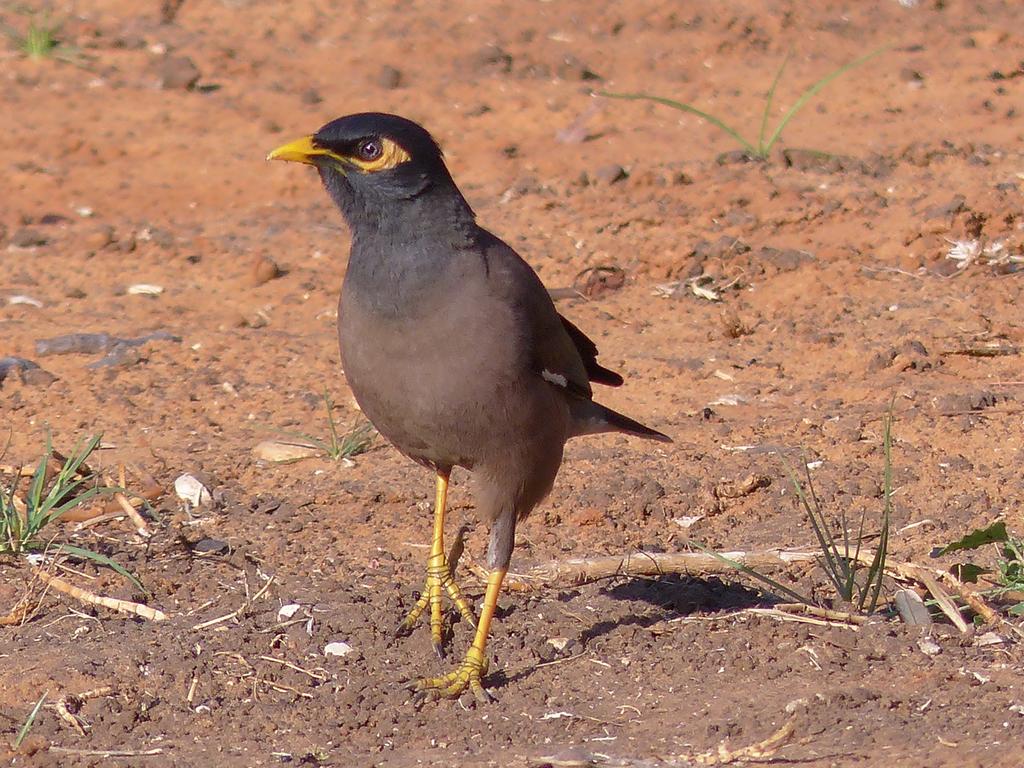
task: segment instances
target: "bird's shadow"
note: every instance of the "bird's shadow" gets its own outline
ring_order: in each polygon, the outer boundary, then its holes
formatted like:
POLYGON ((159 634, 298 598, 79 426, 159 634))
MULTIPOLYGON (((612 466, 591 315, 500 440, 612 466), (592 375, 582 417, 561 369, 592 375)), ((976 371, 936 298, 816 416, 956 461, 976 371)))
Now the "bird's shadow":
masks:
POLYGON ((652 578, 628 578, 602 590, 603 594, 614 599, 637 603, 642 602, 661 609, 661 613, 655 612, 634 613, 622 618, 598 622, 580 634, 581 641, 586 642, 607 633, 617 627, 627 625, 647 627, 666 620, 687 616, 697 612, 708 613, 739 610, 766 604, 766 598, 761 592, 737 583, 724 582, 716 578, 699 578, 673 574, 652 578))
MULTIPOLYGON (((736 583, 724 582, 715 577, 701 578, 673 574, 652 578, 625 578, 601 590, 602 594, 613 599, 637 603, 646 603, 659 609, 654 611, 631 611, 628 615, 595 622, 579 634, 579 640, 584 648, 594 639, 613 631, 629 626, 645 628, 670 619, 685 617, 698 612, 708 614, 735 611, 758 606, 770 605, 773 601, 762 592, 736 583)), ((493 684, 500 688, 509 683, 527 678, 538 668, 535 664, 514 672, 510 670, 496 671, 492 676, 493 684)), ((562 592, 556 599, 567 604, 579 598, 579 590, 562 592)))

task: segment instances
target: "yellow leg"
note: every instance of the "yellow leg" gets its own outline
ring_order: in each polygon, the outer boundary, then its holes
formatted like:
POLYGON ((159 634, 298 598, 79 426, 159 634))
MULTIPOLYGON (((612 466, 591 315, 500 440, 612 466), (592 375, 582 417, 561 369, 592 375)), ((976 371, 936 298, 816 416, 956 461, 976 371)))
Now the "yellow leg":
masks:
POLYGON ((436 489, 434 527, 430 554, 428 558, 426 584, 420 598, 401 624, 400 629, 406 631, 411 630, 429 605, 430 611, 430 627, 433 647, 439 656, 443 658, 443 627, 442 592, 446 592, 457 608, 463 618, 472 626, 476 623, 471 606, 452 577, 444 548, 443 538, 449 474, 438 471, 436 489))
POLYGON ((453 671, 441 677, 419 679, 412 687, 424 699, 457 698, 469 687, 480 702, 485 703, 494 701, 494 697, 483 687, 482 678, 487 673, 488 662, 485 653, 491 623, 493 618, 502 584, 507 571, 503 569, 493 571, 489 574, 484 603, 473 642, 460 665, 453 671))

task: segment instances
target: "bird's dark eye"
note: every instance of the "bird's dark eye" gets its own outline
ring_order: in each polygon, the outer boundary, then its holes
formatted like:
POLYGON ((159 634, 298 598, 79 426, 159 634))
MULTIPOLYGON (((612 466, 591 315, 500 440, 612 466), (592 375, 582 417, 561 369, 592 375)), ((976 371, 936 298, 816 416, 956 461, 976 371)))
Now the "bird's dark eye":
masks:
POLYGON ((378 159, 381 155, 383 151, 382 142, 378 139, 367 139, 360 142, 357 148, 358 157, 365 161, 372 161, 378 159))

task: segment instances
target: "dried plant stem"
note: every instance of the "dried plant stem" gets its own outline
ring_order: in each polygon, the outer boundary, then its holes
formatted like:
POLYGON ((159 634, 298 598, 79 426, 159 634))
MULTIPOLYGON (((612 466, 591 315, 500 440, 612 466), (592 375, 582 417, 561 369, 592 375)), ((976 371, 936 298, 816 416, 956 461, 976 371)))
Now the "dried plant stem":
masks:
POLYGON ((689 757, 689 760, 699 765, 708 766, 727 765, 746 762, 762 762, 770 759, 783 747, 789 742, 795 732, 796 716, 793 715, 777 730, 767 738, 754 744, 737 749, 730 749, 723 744, 719 745, 718 749, 689 757))
POLYGON ((89 699, 110 695, 114 689, 110 686, 105 686, 88 690, 78 694, 65 694, 51 707, 56 711, 60 718, 70 725, 80 736, 85 736, 90 727, 80 718, 70 710, 69 704, 74 704, 76 709, 89 699))
POLYGON ((57 576, 48 573, 40 568, 33 566, 32 570, 35 576, 48 586, 58 592, 65 594, 83 602, 108 608, 123 613, 133 614, 150 620, 161 621, 169 618, 162 611, 139 603, 98 595, 78 587, 57 576))
MULTIPOLYGON (((131 521, 140 535, 147 537, 151 535, 147 525, 145 521, 122 491, 113 493, 113 499, 117 505, 121 508, 131 521)), ((123 464, 120 468, 119 485, 116 487, 125 488, 126 486, 125 469, 123 464)), ((104 481, 108 487, 115 487, 111 478, 104 476, 104 481)))
POLYGON ((81 736, 86 736, 86 731, 82 723, 68 708, 66 699, 62 698, 53 706, 59 717, 70 726, 81 736))
MULTIPOLYGON (((523 572, 507 574, 506 584, 511 590, 532 591, 553 586, 578 585, 615 577, 649 577, 679 575, 699 577, 735 573, 737 569, 726 560, 757 570, 784 568, 799 564, 812 564, 820 561, 820 550, 767 550, 750 552, 707 553, 703 552, 673 553, 642 552, 593 558, 576 558, 539 564, 523 572)), ((979 593, 947 571, 887 559, 884 571, 893 578, 922 585, 934 598, 941 609, 962 633, 969 627, 942 583, 947 585, 970 609, 988 623, 1007 624, 979 593)), ((860 624, 858 615, 799 604, 788 603, 774 606, 779 611, 817 616, 825 620, 860 624)), ((856 555, 856 562, 869 566, 875 559, 876 551, 863 549, 856 555)), ((486 579, 487 571, 477 564, 469 561, 468 566, 477 578, 486 579)))
MULTIPOLYGON (((702 576, 735 572, 735 568, 715 555, 702 552, 672 553, 635 552, 629 554, 553 561, 535 566, 523 573, 509 573, 505 583, 514 589, 530 590, 558 584, 578 585, 613 577, 680 575, 702 576)), ((784 568, 796 564, 808 564, 816 562, 821 552, 809 550, 767 550, 758 552, 725 552, 721 556, 755 569, 784 568)), ((478 566, 471 566, 479 577, 481 570, 478 566)))
MULTIPOLYGON (((137 528, 142 528, 149 532, 144 519, 137 513, 136 508, 148 501, 154 501, 164 493, 164 488, 149 476, 143 478, 145 482, 144 488, 130 500, 121 492, 103 501, 68 510, 61 515, 61 522, 95 524, 96 519, 101 517, 105 520, 109 520, 124 513, 130 517, 137 528), (122 497, 132 509, 133 514, 129 514, 121 499, 117 497, 122 497)), ((109 479, 105 478, 105 482, 109 486, 113 486, 109 479)))
POLYGON ((8 613, 0 617, 0 626, 9 626, 21 624, 25 621, 30 612, 30 605, 31 601, 29 595, 25 594, 19 601, 8 613))
POLYGON ((867 617, 863 615, 812 606, 799 603, 782 603, 773 606, 774 610, 795 615, 807 615, 833 622, 861 625, 867 623, 867 617))
POLYGON ((264 595, 269 588, 274 582, 275 577, 272 574, 260 589, 250 598, 246 598, 245 602, 236 610, 222 616, 193 625, 192 630, 201 630, 220 623, 233 620, 243 615, 258 599, 264 595))
POLYGON ((155 756, 163 753, 162 748, 155 748, 141 751, 133 750, 112 750, 68 748, 56 746, 49 746, 48 751, 60 754, 105 758, 114 757, 132 757, 155 756))

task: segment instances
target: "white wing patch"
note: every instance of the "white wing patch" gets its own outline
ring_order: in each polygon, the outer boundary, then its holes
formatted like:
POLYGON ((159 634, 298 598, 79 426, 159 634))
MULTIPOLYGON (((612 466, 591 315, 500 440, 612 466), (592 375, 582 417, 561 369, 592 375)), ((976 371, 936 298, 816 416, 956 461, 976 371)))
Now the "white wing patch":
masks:
POLYGON ((553 373, 545 368, 542 372, 543 379, 562 388, 567 388, 568 384, 567 378, 561 374, 553 373))

